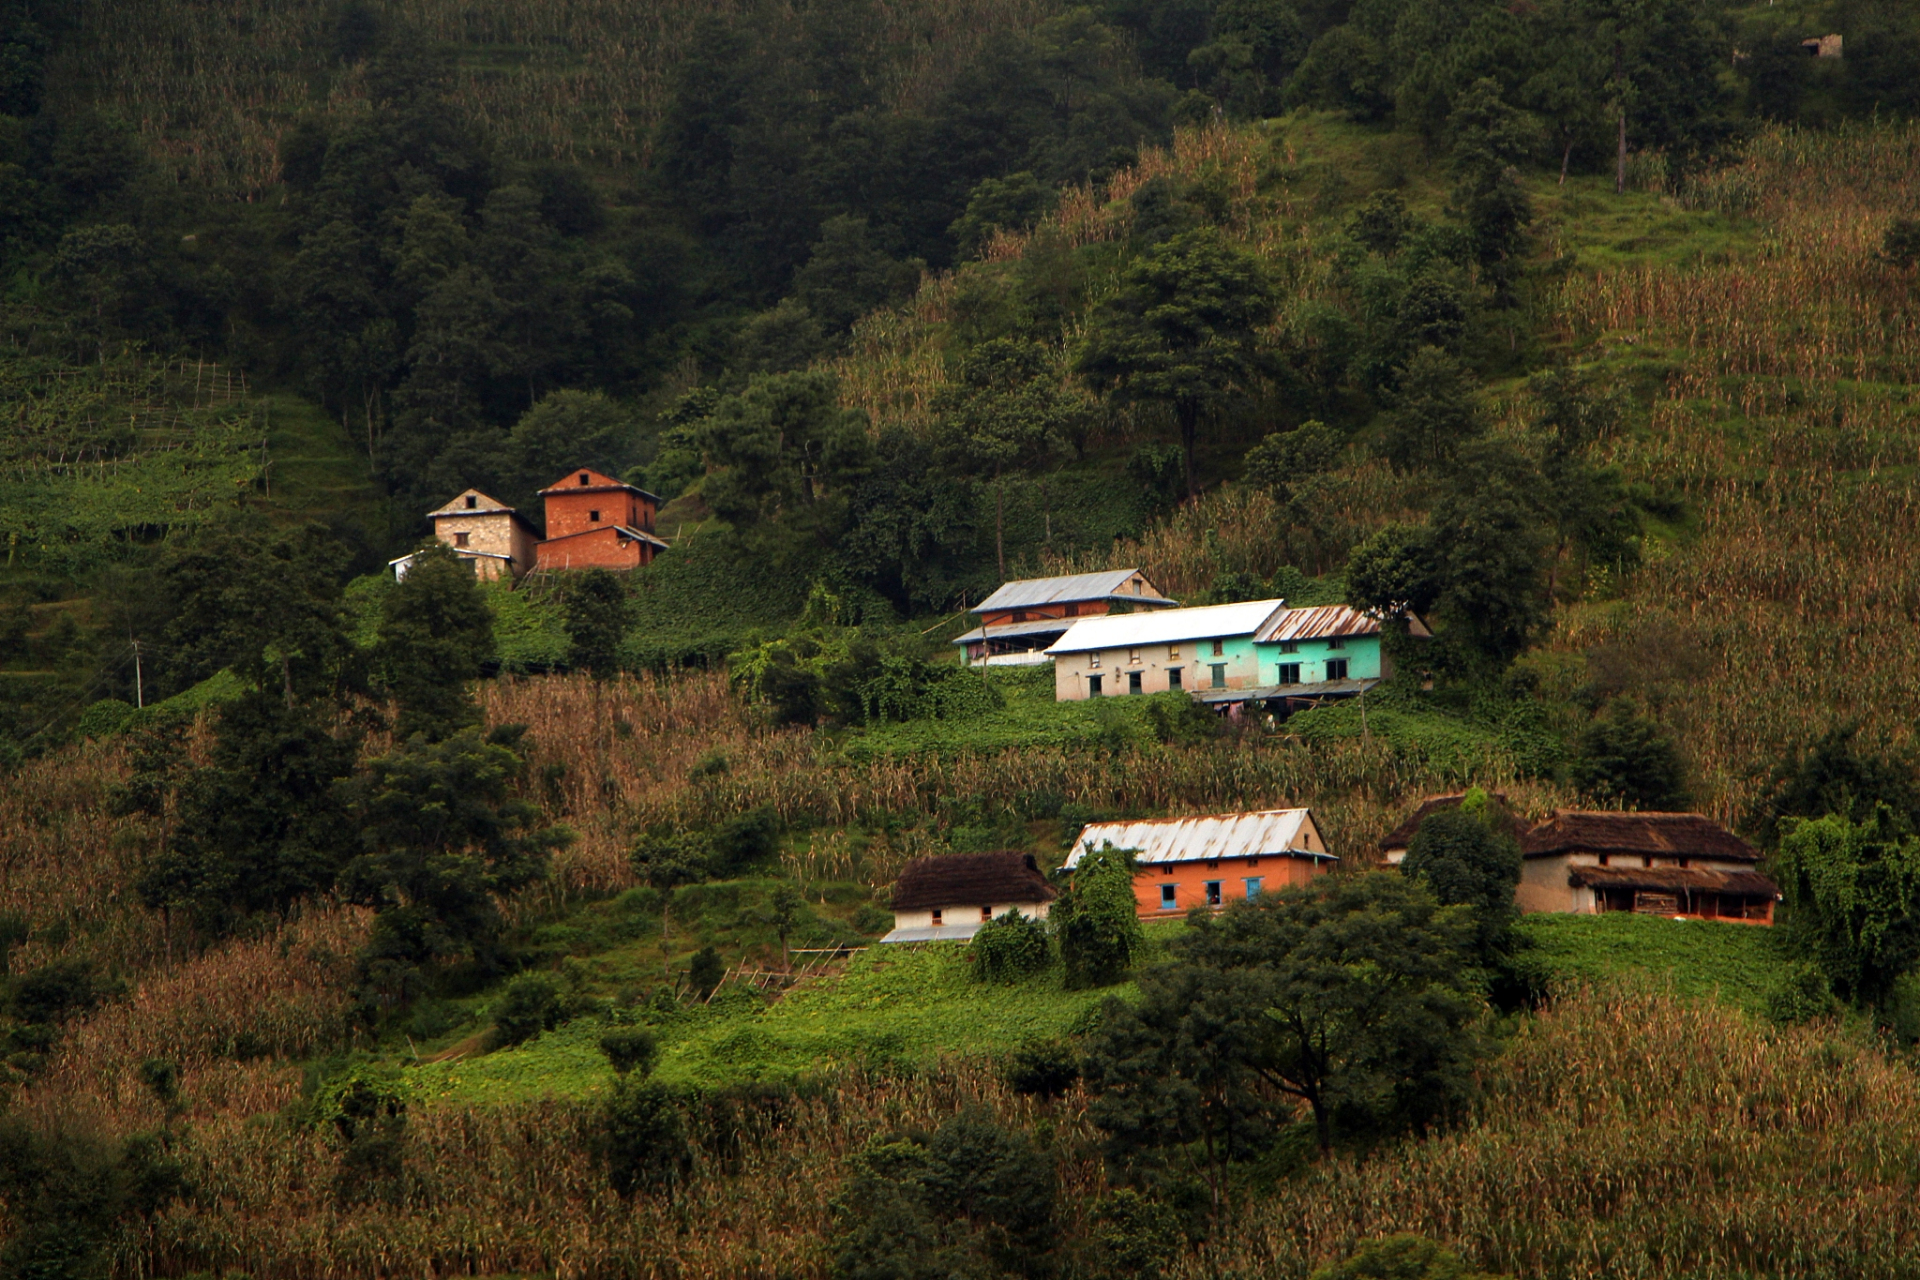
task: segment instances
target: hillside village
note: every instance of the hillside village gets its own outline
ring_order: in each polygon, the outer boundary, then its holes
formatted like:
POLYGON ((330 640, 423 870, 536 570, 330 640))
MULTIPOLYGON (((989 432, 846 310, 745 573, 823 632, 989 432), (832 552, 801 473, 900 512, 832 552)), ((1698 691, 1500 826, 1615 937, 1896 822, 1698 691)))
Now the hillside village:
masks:
POLYGON ((0 0, 0 1280, 741 1277, 747 1280, 1910 1280, 1920 1229, 1920 479, 1920 323, 1920 9, 1894 0, 657 0, 328 0, 0 0))

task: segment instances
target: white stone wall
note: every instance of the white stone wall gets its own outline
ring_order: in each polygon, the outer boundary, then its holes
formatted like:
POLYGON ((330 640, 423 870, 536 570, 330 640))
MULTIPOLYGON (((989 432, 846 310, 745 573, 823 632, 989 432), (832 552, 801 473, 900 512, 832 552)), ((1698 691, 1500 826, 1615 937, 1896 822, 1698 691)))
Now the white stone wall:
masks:
MULTIPOLYGON (((942 907, 941 926, 982 923, 980 912, 983 903, 973 902, 942 907)), ((1015 904, 1002 903, 989 905, 990 918, 1004 914, 1010 907, 1029 919, 1044 920, 1048 914, 1051 903, 1025 903, 1015 904)), ((926 928, 934 926, 931 908, 913 911, 894 911, 895 929, 926 928)))

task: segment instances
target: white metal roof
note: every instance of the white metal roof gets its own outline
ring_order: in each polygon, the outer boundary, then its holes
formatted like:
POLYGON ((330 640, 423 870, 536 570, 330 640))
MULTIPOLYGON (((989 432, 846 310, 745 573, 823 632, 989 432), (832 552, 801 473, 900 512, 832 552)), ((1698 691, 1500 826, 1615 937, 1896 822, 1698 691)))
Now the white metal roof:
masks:
POLYGON ((1098 851, 1104 846, 1135 850, 1138 863, 1170 863, 1255 855, 1306 854, 1331 860, 1308 808, 1296 808, 1190 817, 1091 824, 1083 828, 1065 865, 1072 870, 1084 854, 1098 851))
POLYGON ((942 941, 969 941, 978 933, 982 926, 980 922, 952 925, 896 928, 877 940, 882 944, 942 941))
POLYGON ((1273 614, 1285 607, 1279 598, 1242 603, 1162 610, 1079 619, 1047 652, 1056 654, 1253 634, 1260 630, 1273 614))
POLYGON ((1142 578, 1150 593, 1137 594, 1120 590, 1140 570, 1128 568, 1090 573, 1006 582, 972 609, 974 613, 1067 602, 1095 600, 1116 597, 1170 605, 1176 603, 1160 595, 1142 578))

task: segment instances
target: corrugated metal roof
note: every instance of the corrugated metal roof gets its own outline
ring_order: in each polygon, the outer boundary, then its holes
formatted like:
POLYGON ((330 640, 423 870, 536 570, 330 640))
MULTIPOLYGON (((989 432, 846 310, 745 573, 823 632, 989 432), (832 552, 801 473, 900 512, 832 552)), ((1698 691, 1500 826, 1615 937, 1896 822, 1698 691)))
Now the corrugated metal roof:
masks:
POLYGON ((1053 619, 1022 623, 1002 624, 976 627, 956 638, 952 644, 964 644, 988 638, 1016 638, 1034 635, 1060 634, 1071 627, 1075 619, 1053 619))
POLYGON ((1157 594, 1136 595, 1119 589, 1140 570, 1130 568, 1082 574, 1006 582, 970 611, 977 613, 988 611, 1115 597, 1172 605, 1178 603, 1157 594))
POLYGON ((1065 865, 1073 869, 1084 853, 1093 852, 1109 844, 1117 849, 1134 849, 1140 863, 1167 863, 1298 852, 1329 859, 1308 808, 1297 808, 1191 817, 1091 824, 1083 828, 1065 865))
POLYGON ((981 923, 975 922, 969 924, 896 928, 877 940, 883 944, 941 941, 969 941, 981 930, 981 923))
POLYGON ((1055 654, 1254 634, 1259 631, 1273 613, 1284 606, 1278 599, 1231 604, 1172 609, 1080 619, 1047 651, 1055 654))
POLYGON ((1345 604, 1286 609, 1275 616, 1256 638, 1261 643, 1375 635, 1381 631, 1380 621, 1345 604))
POLYGON ((427 518, 433 519, 445 516, 471 516, 491 514, 516 514, 515 509, 506 505, 476 489, 468 489, 440 508, 428 513, 427 518), (470 496, 476 498, 476 506, 470 507, 465 506, 465 499, 470 496))
POLYGON ((1191 691, 1191 696, 1206 704, 1259 701, 1282 698, 1313 698, 1357 695, 1377 686, 1381 682, 1376 678, 1363 678, 1290 685, 1274 685, 1221 689, 1202 688, 1191 691))
POLYGON ((545 545, 578 538, 590 536, 611 530, 632 540, 648 543, 659 549, 669 549, 669 544, 655 535, 627 526, 615 524, 608 524, 587 529, 571 534, 566 534, 545 540, 545 545))

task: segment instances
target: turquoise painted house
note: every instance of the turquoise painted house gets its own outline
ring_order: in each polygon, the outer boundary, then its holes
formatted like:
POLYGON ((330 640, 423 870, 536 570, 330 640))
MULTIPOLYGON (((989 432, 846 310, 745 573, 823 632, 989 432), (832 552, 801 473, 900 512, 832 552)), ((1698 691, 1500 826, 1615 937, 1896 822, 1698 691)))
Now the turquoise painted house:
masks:
MULTIPOLYGON (((1354 696, 1391 673, 1391 661, 1382 650, 1382 624, 1378 619, 1344 604, 1279 610, 1266 621, 1253 639, 1260 677, 1250 696, 1261 700, 1354 696)), ((1425 638, 1429 633, 1418 618, 1408 617, 1410 634, 1425 638)))

